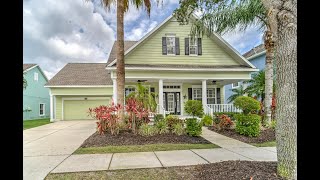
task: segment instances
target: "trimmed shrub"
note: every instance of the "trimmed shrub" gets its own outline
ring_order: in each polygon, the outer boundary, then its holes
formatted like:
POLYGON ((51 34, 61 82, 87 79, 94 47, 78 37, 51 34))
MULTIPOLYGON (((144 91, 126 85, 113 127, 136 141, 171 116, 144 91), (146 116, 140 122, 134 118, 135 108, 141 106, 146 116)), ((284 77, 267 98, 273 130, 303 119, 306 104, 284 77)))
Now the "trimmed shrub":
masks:
POLYGON ((198 122, 196 118, 187 118, 186 121, 186 133, 191 136, 200 136, 202 132, 202 124, 199 122, 198 122))
POLYGON ((202 119, 201 121, 202 125, 207 126, 211 126, 213 122, 213 120, 211 116, 207 115, 205 115, 202 119))
POLYGON ((236 126, 235 130, 240 134, 251 137, 256 137, 260 135, 260 124, 261 118, 259 115, 255 114, 250 114, 246 115, 242 114, 239 114, 235 115, 236 119, 237 119, 236 124, 236 126))
POLYGON ((158 128, 158 133, 161 134, 165 134, 169 132, 168 128, 167 123, 165 120, 161 120, 157 122, 156 125, 157 130, 158 128))
POLYGON ((184 128, 182 123, 178 123, 174 125, 173 128, 173 133, 177 135, 183 135, 185 132, 184 128))
POLYGON ((143 136, 152 136, 157 134, 158 133, 158 129, 156 127, 148 125, 148 124, 145 123, 143 124, 139 127, 138 134, 142 135, 143 136))
POLYGON ((260 110, 260 102, 251 97, 243 96, 238 96, 234 101, 234 106, 242 110, 243 112, 243 114, 248 114, 254 112, 255 114, 257 110, 260 110))
POLYGON ((159 121, 164 119, 163 114, 155 114, 154 117, 154 122, 157 123, 159 121))
POLYGON ((230 129, 233 124, 232 120, 231 119, 231 118, 224 114, 223 114, 218 117, 219 121, 219 123, 217 123, 219 131, 220 130, 230 129))
POLYGON ((237 112, 215 112, 214 115, 214 117, 219 117, 219 116, 224 114, 225 115, 226 115, 231 118, 232 121, 236 120, 235 119, 234 115, 239 114, 241 113, 237 112))
POLYGON ((197 116, 201 118, 203 116, 204 112, 203 105, 202 107, 202 102, 197 100, 188 100, 185 104, 184 108, 185 112, 186 112, 194 117, 195 116, 197 116))
POLYGON ((175 124, 184 122, 182 120, 178 118, 179 117, 174 115, 170 115, 165 118, 167 124, 170 131, 172 131, 175 124))

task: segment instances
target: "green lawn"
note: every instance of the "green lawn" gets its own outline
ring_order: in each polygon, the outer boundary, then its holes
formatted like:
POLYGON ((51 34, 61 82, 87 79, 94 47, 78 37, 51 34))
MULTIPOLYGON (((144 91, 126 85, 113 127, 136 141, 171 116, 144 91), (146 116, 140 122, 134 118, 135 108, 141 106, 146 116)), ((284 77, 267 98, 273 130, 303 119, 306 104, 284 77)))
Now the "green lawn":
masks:
POLYGON ((255 146, 258 147, 275 147, 276 145, 276 141, 268 141, 270 142, 258 143, 250 143, 250 144, 255 146))
POLYGON ((49 174, 44 180, 69 180, 88 179, 93 180, 97 179, 102 180, 128 180, 126 179, 135 180, 165 180, 180 179, 184 179, 188 177, 187 179, 192 179, 194 171, 190 171, 191 168, 189 166, 181 168, 179 167, 159 168, 138 169, 124 170, 101 171, 86 172, 66 173, 49 174))
POLYGON ((23 121, 23 130, 32 128, 40 126, 47 124, 51 123, 50 122, 50 120, 48 117, 47 119, 43 119, 27 120, 23 121))
POLYGON ((205 149, 214 148, 218 148, 220 147, 214 144, 148 144, 146 145, 138 145, 118 146, 114 146, 96 147, 80 148, 75 151, 74 154, 90 154, 111 153, 116 153, 135 152, 140 152, 161 151, 177 150, 196 149, 205 149))

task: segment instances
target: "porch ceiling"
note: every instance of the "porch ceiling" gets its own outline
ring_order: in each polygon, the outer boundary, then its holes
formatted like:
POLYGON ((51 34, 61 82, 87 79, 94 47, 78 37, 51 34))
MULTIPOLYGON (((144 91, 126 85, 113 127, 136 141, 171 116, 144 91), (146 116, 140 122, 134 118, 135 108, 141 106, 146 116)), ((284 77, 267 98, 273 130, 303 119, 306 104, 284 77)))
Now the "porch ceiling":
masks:
MULTIPOLYGON (((197 80, 193 79, 163 79, 163 83, 188 83, 197 84, 201 84, 201 79, 197 80)), ((245 80, 246 79, 233 79, 221 80, 209 79, 208 81, 207 79, 207 84, 212 84, 212 81, 216 81, 216 84, 219 85, 224 85, 233 83, 245 80)), ((131 79, 126 79, 126 82, 130 82, 137 83, 140 79, 140 81, 144 81, 148 83, 158 83, 159 81, 159 79, 155 79, 141 78, 132 78, 134 79, 129 78, 131 79)))

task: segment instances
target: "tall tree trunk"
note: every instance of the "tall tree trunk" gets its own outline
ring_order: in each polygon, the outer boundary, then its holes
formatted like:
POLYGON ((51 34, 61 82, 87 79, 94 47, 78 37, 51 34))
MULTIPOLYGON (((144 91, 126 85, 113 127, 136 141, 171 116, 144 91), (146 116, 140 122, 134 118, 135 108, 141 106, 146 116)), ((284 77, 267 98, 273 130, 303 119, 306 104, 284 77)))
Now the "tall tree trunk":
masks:
POLYGON ((119 114, 120 118, 120 120, 124 121, 124 105, 123 107, 124 101, 124 96, 125 76, 124 57, 124 0, 117 0, 117 60, 116 64, 117 72, 117 103, 119 103, 122 107, 119 114))
POLYGON ((264 122, 267 126, 268 125, 271 123, 271 107, 272 103, 273 87, 273 66, 274 52, 274 48, 275 44, 272 32, 269 29, 265 32, 264 37, 264 44, 266 51, 265 71, 265 90, 264 109, 264 122))
POLYGON ((277 126, 276 127, 277 155, 278 163, 277 171, 280 176, 290 179, 297 179, 297 0, 288 0, 284 1, 280 0, 261 0, 268 11, 268 20, 271 30, 277 38, 276 51, 276 86, 277 90, 276 107, 277 126))

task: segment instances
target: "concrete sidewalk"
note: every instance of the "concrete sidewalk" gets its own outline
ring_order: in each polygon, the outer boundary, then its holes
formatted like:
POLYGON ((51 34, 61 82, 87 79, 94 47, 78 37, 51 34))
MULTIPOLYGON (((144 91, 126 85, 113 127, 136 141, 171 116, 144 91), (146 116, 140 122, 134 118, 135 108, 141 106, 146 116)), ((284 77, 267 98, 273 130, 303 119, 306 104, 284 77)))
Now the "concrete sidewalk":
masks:
POLYGON ((276 148, 274 147, 263 147, 259 148, 216 133, 205 128, 203 128, 203 137, 211 142, 220 146, 222 148, 206 149, 194 149, 188 150, 166 151, 145 152, 127 153, 94 154, 72 155, 66 159, 51 172, 54 173, 73 172, 88 171, 108 170, 123 169, 148 168, 160 167, 181 166, 202 164, 213 163, 222 161, 235 160, 264 161, 277 161, 276 148))
POLYGON ((29 129, 23 131, 23 179, 28 180, 43 180, 51 170, 52 170, 59 164, 73 153, 83 142, 86 139, 95 132, 95 123, 91 120, 83 120, 79 121, 60 121, 29 129))

